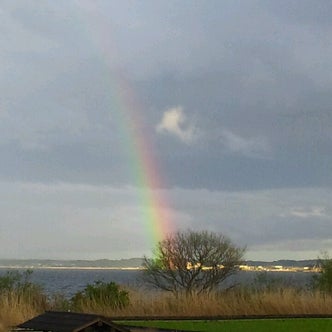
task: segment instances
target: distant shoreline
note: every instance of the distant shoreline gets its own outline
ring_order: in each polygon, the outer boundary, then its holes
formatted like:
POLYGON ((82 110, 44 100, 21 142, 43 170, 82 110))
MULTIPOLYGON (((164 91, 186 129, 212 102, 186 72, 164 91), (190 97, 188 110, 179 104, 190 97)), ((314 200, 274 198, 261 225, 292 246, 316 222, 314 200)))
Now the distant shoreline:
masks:
POLYGON ((63 270, 143 270, 143 267, 84 267, 74 266, 76 267, 70 266, 0 266, 0 269, 51 269, 56 270, 54 269, 63 270))
MULTIPOLYGON (((28 265, 24 266, 20 265, 14 265, 8 266, 4 265, 0 265, 0 269, 8 269, 15 270, 13 269, 40 270, 107 270, 130 271, 142 271, 145 269, 142 267, 113 267, 81 266, 34 266, 28 265)), ((317 268, 313 269, 309 269, 296 267, 292 267, 274 268, 270 266, 269 267, 245 266, 241 266, 238 270, 245 272, 272 272, 285 273, 289 272, 296 273, 294 272, 310 273, 314 273, 321 271, 317 268)))
MULTIPOLYGON (((144 259, 135 257, 135 258, 112 260, 108 259, 90 260, 60 260, 46 259, 0 259, 0 269, 4 270, 5 269, 11 270, 15 269, 48 270, 76 270, 80 271, 88 270, 131 271, 140 271, 144 270, 144 259)), ((320 272, 319 267, 317 264, 317 260, 303 260, 299 261, 293 260, 281 260, 269 262, 261 261, 254 261, 248 260, 238 267, 241 271, 264 272, 320 272)))

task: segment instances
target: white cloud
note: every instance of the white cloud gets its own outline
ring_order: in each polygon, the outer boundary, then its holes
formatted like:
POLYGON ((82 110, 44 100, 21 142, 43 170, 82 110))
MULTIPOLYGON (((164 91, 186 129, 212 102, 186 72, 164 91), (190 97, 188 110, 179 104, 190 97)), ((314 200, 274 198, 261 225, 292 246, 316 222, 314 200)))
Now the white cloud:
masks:
POLYGON ((156 128, 157 132, 162 133, 166 132, 176 136, 182 141, 189 144, 193 141, 195 132, 195 127, 189 123, 185 115, 181 106, 177 106, 169 109, 165 111, 162 118, 160 122, 156 128))
POLYGON ((231 130, 224 129, 221 134, 221 138, 222 142, 226 148, 232 152, 244 155, 248 157, 256 157, 265 158, 269 156, 271 149, 267 141, 264 137, 259 137, 245 138, 239 135, 235 134, 231 130))
POLYGON ((292 209, 290 213, 293 216, 301 218, 321 217, 326 217, 325 208, 326 207, 318 206, 310 206, 312 207, 306 208, 300 207, 292 209))

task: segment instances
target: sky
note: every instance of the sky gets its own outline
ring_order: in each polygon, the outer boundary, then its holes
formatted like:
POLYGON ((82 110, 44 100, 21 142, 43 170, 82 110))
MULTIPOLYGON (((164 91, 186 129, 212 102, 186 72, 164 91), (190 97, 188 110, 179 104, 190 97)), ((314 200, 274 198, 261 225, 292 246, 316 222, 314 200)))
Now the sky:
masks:
POLYGON ((188 229, 219 232, 227 236, 237 245, 247 247, 246 259, 261 260, 317 258, 321 252, 332 250, 332 39, 331 2, 318 0, 256 1, 222 0, 114 1, 90 0, 28 1, 2 0, 0 7, 0 258, 113 259, 149 256, 157 240, 175 231, 188 229))

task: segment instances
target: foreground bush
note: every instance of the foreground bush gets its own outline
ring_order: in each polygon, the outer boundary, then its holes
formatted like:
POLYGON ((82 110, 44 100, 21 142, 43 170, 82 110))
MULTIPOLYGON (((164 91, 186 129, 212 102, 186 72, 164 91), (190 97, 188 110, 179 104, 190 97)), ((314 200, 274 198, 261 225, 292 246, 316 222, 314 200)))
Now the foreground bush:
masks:
POLYGON ((84 308, 97 308, 104 307, 114 309, 123 309, 129 305, 129 294, 127 291, 120 289, 120 286, 113 282, 106 283, 101 281, 98 281, 93 284, 88 284, 82 292, 78 292, 71 300, 70 303, 73 309, 80 310, 84 308))

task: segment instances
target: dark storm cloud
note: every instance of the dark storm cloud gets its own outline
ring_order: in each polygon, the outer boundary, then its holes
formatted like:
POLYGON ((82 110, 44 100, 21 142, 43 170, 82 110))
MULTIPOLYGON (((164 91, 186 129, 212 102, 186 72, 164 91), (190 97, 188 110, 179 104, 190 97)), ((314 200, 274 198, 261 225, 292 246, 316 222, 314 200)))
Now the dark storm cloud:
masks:
MULTIPOLYGON (((163 1, 120 2, 92 1, 35 2, 5 1, 0 5, 0 48, 0 140, 2 195, 2 239, 5 249, 13 240, 13 233, 24 218, 26 225, 17 237, 31 239, 32 246, 23 250, 33 256, 47 243, 36 244, 38 237, 49 233, 48 224, 60 220, 59 228, 54 226, 54 243, 50 244, 53 257, 59 248, 56 242, 66 228, 68 241, 72 242, 68 255, 77 256, 79 243, 92 232, 90 219, 100 227, 95 241, 85 249, 85 255, 102 256, 108 249, 99 244, 98 239, 104 239, 103 229, 113 239, 124 233, 126 241, 113 241, 116 251, 126 254, 121 245, 137 233, 137 246, 130 252, 147 251, 141 217, 142 204, 133 198, 140 195, 133 168, 141 161, 129 147, 136 146, 138 137, 147 139, 152 148, 149 152, 156 162, 170 201, 176 227, 205 228, 224 231, 239 242, 260 250, 291 248, 291 241, 300 253, 319 247, 319 241, 329 244, 330 234, 328 227, 331 217, 330 199, 332 152, 331 78, 332 62, 330 3, 326 1, 293 1, 163 1), (135 115, 142 120, 135 137, 129 126, 135 115), (76 204, 67 205, 63 197, 76 204)), ((11 252, 22 256, 22 248, 18 244, 11 252)))
MULTIPOLYGON (((188 12, 186 3, 172 2, 168 4, 134 4, 118 8, 118 18, 110 13, 102 17, 106 25, 99 27, 96 34, 90 31, 96 22, 88 19, 90 6, 83 7, 75 13, 73 3, 68 4, 66 13, 56 5, 45 4, 36 11, 31 9, 26 11, 19 4, 10 10, 12 22, 41 38, 48 38, 53 44, 37 57, 35 52, 22 53, 11 58, 18 68, 7 90, 12 99, 6 105, 15 113, 3 122, 3 134, 13 145, 13 140, 27 149, 47 149, 48 160, 61 159, 57 174, 67 179, 68 170, 73 164, 72 159, 94 159, 110 170, 105 182, 112 183, 113 163, 109 157, 85 158, 80 155, 90 156, 89 152, 83 152, 91 145, 97 145, 101 154, 110 153, 119 160, 126 151, 119 151, 121 131, 116 124, 116 111, 111 107, 122 107, 113 100, 117 97, 112 90, 112 82, 118 75, 114 68, 108 68, 102 60, 107 54, 96 57, 98 49, 90 40, 104 29, 113 28, 112 33, 120 39, 118 53, 123 55, 123 64, 128 66, 127 79, 143 103, 142 113, 148 126, 143 129, 152 132, 168 108, 180 106, 199 134, 191 146, 180 144, 176 139, 154 133, 159 158, 171 185, 240 189, 282 186, 321 185, 325 180, 330 183, 328 172, 324 166, 331 161, 327 152, 331 147, 331 118, 329 110, 330 90, 316 85, 317 73, 296 58, 299 38, 303 40, 302 47, 310 47, 310 28, 302 27, 301 18, 290 23, 282 4, 271 3, 264 5, 258 2, 241 6, 218 2, 198 3, 188 12), (163 11, 163 19, 158 25, 155 16, 163 11), (136 27, 124 23, 120 18, 130 20, 136 27), (139 77, 130 77, 139 67, 139 77), (150 44, 151 39, 158 43, 158 49, 150 44), (15 90, 22 97, 13 99, 15 90), (144 58, 137 51, 145 49, 144 58), (147 67, 146 59, 149 59, 152 70, 147 67), (323 166, 316 161, 320 158, 324 159, 323 166), (80 33, 79 26, 85 29, 80 33), (18 82, 13 90, 14 82, 18 82)), ((97 178, 84 171, 84 167, 76 167, 76 177, 94 182, 97 178)), ((299 16, 309 13, 311 9, 309 1, 299 12, 299 16)), ((117 6, 101 2, 101 7, 111 9, 117 6)), ((289 7, 296 17, 295 4, 290 2, 289 7)))

